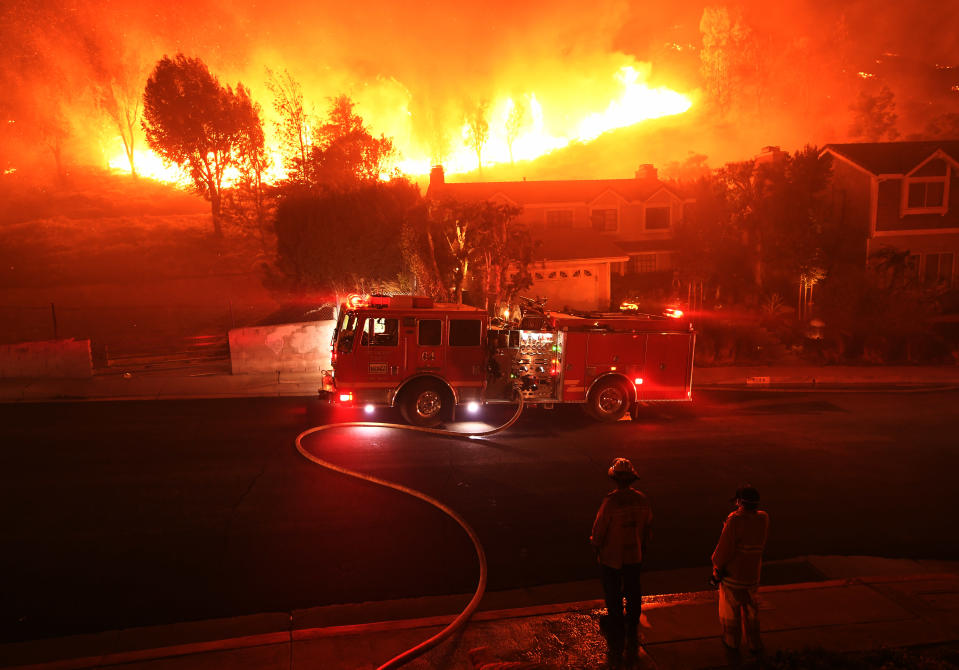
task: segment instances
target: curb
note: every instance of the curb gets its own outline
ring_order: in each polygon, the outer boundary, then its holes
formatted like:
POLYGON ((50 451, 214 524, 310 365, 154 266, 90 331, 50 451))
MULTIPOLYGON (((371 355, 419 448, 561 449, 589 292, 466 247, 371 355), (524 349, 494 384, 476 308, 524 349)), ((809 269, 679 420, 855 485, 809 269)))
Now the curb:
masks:
MULTIPOLYGON (((441 628, 457 615, 451 614, 415 618, 377 621, 366 623, 315 627, 267 632, 203 641, 93 655, 6 667, 10 670, 70 670, 117 665, 279 644, 291 644, 302 641, 425 628, 441 628)), ((936 579, 956 579, 955 573, 931 572, 900 575, 884 575, 868 577, 858 577, 760 587, 760 593, 790 592, 812 590, 834 589, 852 586, 926 581, 936 579)), ((471 620, 478 622, 553 615, 602 609, 606 604, 600 599, 482 611, 475 613, 471 620)), ((650 595, 643 598, 644 611, 717 600, 717 591, 712 591, 650 595)))

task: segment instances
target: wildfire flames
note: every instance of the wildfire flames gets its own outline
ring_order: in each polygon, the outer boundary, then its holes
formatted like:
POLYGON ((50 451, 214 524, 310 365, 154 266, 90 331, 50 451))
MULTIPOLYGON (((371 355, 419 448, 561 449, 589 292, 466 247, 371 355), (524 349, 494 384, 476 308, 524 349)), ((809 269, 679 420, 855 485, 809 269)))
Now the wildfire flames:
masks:
MULTIPOLYGON (((620 93, 602 108, 583 100, 564 110, 558 106, 546 110, 533 89, 519 100, 505 95, 489 105, 487 119, 490 134, 482 148, 482 165, 488 166, 519 161, 531 161, 575 142, 588 142, 609 131, 633 125, 646 120, 686 112, 693 104, 690 97, 665 87, 650 88, 643 80, 642 73, 632 65, 626 65, 610 76, 620 93), (512 138, 508 129, 510 118, 518 119, 512 138), (518 106, 523 110, 521 115, 516 114, 518 106)), ((448 174, 466 173, 477 169, 477 154, 469 144, 469 124, 464 122, 462 126, 448 129, 451 151, 441 160, 448 174)), ((133 154, 137 175, 184 186, 190 183, 189 177, 175 165, 167 164, 140 142, 133 154)), ((397 136, 398 159, 395 166, 402 174, 415 177, 428 174, 435 161, 428 150, 411 141, 405 146, 400 145, 403 139, 397 136)), ((404 105, 392 111, 382 109, 377 116, 387 128, 401 128, 412 123, 412 114, 404 105)), ((130 165, 118 136, 108 158, 109 167, 119 171, 130 172, 130 165)), ((266 177, 266 181, 278 181, 286 175, 280 154, 274 148, 272 152, 273 164, 266 177)), ((258 102, 263 110, 270 110, 271 102, 265 93, 258 102)), ((235 170, 225 175, 225 183, 231 184, 237 177, 235 170)), ((267 120, 265 125, 269 142, 275 146, 267 120)), ((379 129, 371 122, 373 133, 379 129)), ((410 137, 408 130, 402 136, 410 137)))

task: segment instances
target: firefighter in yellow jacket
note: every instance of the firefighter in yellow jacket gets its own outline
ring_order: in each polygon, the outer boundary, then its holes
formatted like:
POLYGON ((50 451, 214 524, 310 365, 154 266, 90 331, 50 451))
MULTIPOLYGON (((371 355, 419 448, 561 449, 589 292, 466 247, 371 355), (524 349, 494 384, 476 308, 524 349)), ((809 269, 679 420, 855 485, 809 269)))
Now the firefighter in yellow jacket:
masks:
POLYGON ((638 628, 641 612, 641 593, 640 573, 644 550, 651 531, 652 513, 647 497, 640 491, 631 486, 639 477, 629 459, 617 458, 607 473, 618 487, 605 496, 593 524, 590 541, 597 554, 608 614, 605 625, 611 659, 621 655, 625 641, 628 653, 638 650, 638 628), (625 618, 623 603, 625 597, 625 618))
POLYGON ((738 489, 730 502, 735 502, 738 508, 728 516, 724 524, 721 535, 712 557, 714 583, 719 581, 719 617, 723 628, 722 641, 728 649, 739 649, 743 633, 749 650, 758 654, 762 649, 760 633, 757 598, 763 552, 768 533, 769 519, 767 513, 758 509, 760 498, 758 490, 749 484, 738 489))

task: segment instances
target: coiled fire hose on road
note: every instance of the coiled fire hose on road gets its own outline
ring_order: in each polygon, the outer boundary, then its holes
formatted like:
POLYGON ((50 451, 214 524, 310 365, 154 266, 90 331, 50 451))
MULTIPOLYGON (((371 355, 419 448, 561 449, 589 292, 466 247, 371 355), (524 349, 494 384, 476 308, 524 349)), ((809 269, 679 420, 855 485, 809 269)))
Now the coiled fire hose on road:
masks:
POLYGON ((354 427, 370 427, 389 428, 451 437, 481 438, 505 431, 517 421, 524 408, 523 395, 518 392, 519 400, 517 410, 504 425, 485 431, 471 433, 380 422, 348 422, 316 426, 300 433, 295 440, 296 447, 300 454, 310 461, 329 470, 395 490, 422 500, 440 510, 462 527, 474 545, 479 565, 479 575, 477 587, 472 598, 463 611, 445 628, 426 640, 396 656, 380 666, 377 670, 387 670, 398 668, 424 653, 455 633, 466 624, 478 607, 484 594, 487 582, 487 566, 485 552, 477 534, 461 515, 443 503, 422 492, 400 484, 348 469, 324 460, 309 452, 303 445, 303 439, 312 434, 332 429, 354 427))

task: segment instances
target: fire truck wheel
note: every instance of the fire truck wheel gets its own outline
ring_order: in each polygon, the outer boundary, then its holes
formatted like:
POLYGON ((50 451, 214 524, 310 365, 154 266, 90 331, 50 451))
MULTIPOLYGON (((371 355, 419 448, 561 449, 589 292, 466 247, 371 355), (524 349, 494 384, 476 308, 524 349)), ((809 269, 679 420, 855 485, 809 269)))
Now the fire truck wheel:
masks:
POLYGON ((426 380, 411 383, 403 392, 400 404, 401 413, 405 421, 411 425, 431 427, 440 424, 452 403, 448 391, 437 382, 426 380))
POLYGON ((587 404, 588 412, 595 420, 606 422, 613 422, 619 420, 629 408, 630 397, 625 385, 621 380, 609 379, 600 382, 592 389, 588 397, 587 404))

